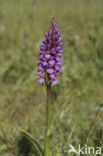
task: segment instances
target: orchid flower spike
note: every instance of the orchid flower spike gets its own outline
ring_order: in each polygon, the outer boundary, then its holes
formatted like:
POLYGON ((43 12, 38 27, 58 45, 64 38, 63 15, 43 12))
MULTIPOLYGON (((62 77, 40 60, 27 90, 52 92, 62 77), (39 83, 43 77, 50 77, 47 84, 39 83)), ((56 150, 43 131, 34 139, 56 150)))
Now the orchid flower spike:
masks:
POLYGON ((45 83, 47 80, 48 79, 49 84, 55 85, 59 82, 58 81, 56 77, 58 75, 62 74, 61 72, 62 64, 61 66, 62 62, 62 56, 61 58, 63 50, 62 47, 63 44, 61 40, 62 40, 62 37, 60 37, 60 32, 59 28, 56 23, 56 19, 55 21, 54 17, 51 21, 48 31, 48 32, 45 33, 45 37, 42 40, 42 44, 40 45, 39 58, 37 60, 38 64, 37 66, 38 68, 37 75, 40 76, 39 83, 45 83))

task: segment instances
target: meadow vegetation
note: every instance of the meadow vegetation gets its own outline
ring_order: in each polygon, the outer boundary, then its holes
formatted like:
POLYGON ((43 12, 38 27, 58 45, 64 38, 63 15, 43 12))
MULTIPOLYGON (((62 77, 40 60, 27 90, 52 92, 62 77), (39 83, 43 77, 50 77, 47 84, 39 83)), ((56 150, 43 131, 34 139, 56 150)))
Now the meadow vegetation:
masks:
POLYGON ((59 79, 59 84, 52 89, 53 95, 53 101, 52 105, 53 109, 52 123, 51 132, 52 130, 51 143, 52 155, 54 156, 57 151, 61 152, 63 156, 70 156, 67 152, 70 143, 77 147, 79 143, 82 145, 86 144, 90 146, 96 147, 98 146, 103 148, 103 1, 101 0, 33 0, 0 0, 0 156, 33 156, 33 155, 37 156, 31 145, 18 129, 20 127, 31 133, 34 138, 37 139, 41 146, 43 147, 44 142, 45 122, 45 100, 42 86, 37 82, 38 78, 36 74, 37 68, 37 64, 36 60, 38 55, 39 46, 44 35, 45 31, 47 31, 51 18, 55 17, 60 28, 64 43, 63 47, 64 51, 63 56, 63 64, 62 75, 58 77, 59 79))

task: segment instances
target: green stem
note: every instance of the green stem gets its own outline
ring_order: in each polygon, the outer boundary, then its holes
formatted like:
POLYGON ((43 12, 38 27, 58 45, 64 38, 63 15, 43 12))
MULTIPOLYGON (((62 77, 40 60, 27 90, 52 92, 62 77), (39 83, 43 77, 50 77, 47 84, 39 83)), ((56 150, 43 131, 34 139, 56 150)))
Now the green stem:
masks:
POLYGON ((46 127, 45 140, 45 156, 50 156, 50 129, 51 115, 51 85, 46 85, 47 89, 47 95, 46 108, 46 127))

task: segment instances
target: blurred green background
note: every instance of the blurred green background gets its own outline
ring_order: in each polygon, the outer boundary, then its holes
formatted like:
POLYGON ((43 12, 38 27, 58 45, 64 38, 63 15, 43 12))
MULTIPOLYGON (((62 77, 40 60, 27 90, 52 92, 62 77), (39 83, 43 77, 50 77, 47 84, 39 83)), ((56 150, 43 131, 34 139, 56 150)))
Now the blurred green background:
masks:
POLYGON ((64 48, 63 59, 63 74, 59 78, 59 84, 52 89, 53 93, 53 102, 52 132, 51 140, 53 143, 51 146, 51 154, 54 156, 55 152, 60 151, 63 156, 67 156, 70 155, 66 152, 71 142, 76 148, 80 142, 82 144, 86 143, 90 146, 96 147, 98 146, 102 147, 103 135, 103 109, 102 105, 103 99, 103 0, 0 0, 0 156, 37 156, 33 150, 30 144, 17 128, 17 127, 21 127, 31 133, 34 138, 38 140, 42 147, 44 143, 45 121, 45 100, 42 86, 37 82, 38 78, 36 75, 36 61, 41 40, 44 36, 45 31, 47 31, 51 18, 55 17, 60 28, 64 43, 63 48, 64 48))

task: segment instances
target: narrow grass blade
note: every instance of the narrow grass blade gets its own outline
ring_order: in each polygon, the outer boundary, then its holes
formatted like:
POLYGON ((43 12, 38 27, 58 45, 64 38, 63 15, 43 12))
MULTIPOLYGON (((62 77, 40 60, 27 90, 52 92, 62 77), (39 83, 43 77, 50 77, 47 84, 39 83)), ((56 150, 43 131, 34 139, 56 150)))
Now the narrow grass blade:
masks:
POLYGON ((61 155, 58 151, 55 156, 61 156, 61 155))
POLYGON ((32 134, 30 134, 24 130, 20 128, 18 128, 27 138, 31 143, 34 147, 34 148, 38 153, 40 156, 44 156, 43 150, 41 148, 39 144, 35 141, 31 135, 32 134))

